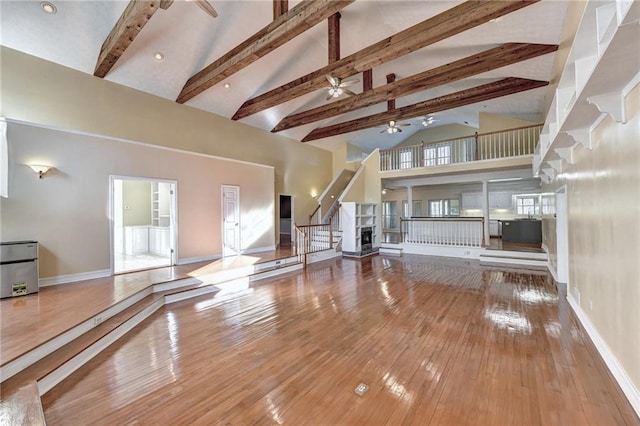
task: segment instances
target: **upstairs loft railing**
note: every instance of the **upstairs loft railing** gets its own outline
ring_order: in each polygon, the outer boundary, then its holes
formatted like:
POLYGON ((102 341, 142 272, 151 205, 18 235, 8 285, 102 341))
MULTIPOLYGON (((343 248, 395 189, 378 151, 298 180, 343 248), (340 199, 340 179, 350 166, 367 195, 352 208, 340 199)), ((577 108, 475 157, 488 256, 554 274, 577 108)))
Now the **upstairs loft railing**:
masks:
POLYGON ((380 171, 390 171, 431 167, 457 163, 469 162, 493 159, 533 155, 542 129, 542 124, 510 129, 502 131, 471 135, 465 137, 449 139, 431 143, 409 146, 404 146, 380 151, 380 171))
POLYGON ((407 243, 425 245, 433 245, 463 247, 481 247, 485 246, 484 232, 484 218, 412 218, 410 219, 400 218, 401 243, 407 243))

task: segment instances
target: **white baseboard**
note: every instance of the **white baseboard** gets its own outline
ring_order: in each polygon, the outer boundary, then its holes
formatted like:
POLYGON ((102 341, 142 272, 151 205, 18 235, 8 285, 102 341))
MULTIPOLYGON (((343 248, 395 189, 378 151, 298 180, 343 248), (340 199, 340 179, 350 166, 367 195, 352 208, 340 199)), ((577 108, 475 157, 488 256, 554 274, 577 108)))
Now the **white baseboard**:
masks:
POLYGON ((108 268, 104 270, 100 270, 73 274, 54 276, 55 277, 41 278, 39 281, 39 286, 42 287, 57 285, 86 280, 107 277, 111 276, 111 272, 108 268))
POLYGON ((545 242, 541 243, 541 247, 544 252, 548 254, 547 255, 549 254, 549 250, 545 243, 543 243, 545 242))
POLYGON ((211 261, 221 259, 223 255, 219 254, 216 254, 212 255, 198 256, 182 258, 177 260, 177 265, 184 265, 194 263, 211 261))
POLYGON ((630 378, 602 337, 599 334, 597 330, 577 301, 571 295, 567 295, 567 299, 573 311, 592 341, 608 368, 632 406, 638 416, 640 416, 640 391, 635 386, 630 378))

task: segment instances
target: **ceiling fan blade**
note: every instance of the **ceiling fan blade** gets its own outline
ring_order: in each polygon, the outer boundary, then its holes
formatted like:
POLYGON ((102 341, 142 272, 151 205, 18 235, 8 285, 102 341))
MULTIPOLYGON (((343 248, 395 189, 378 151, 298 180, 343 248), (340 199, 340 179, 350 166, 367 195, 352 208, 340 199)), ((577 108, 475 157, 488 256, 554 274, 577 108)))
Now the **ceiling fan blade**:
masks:
POLYGON ((329 82, 332 86, 336 86, 340 83, 330 75, 326 75, 326 77, 329 82))
POLYGON ((359 79, 352 79, 350 80, 345 80, 340 83, 340 85, 341 87, 350 86, 355 84, 359 82, 359 79))
POLYGON ((396 125, 399 126, 406 127, 412 125, 409 123, 401 123, 396 125))
POLYGON ((396 127, 396 128, 398 132, 403 132, 401 131, 403 130, 398 127, 396 127))
POLYGON ((381 134, 387 133, 387 130, 386 129, 382 129, 384 130, 380 131, 381 134))
POLYGON ((204 11, 212 17, 214 18, 218 17, 218 15, 216 11, 210 3, 206 0, 191 0, 194 2, 204 11))
POLYGON ((326 101, 328 101, 332 99, 333 97, 333 95, 332 94, 328 94, 326 98, 326 101))
POLYGON ((348 89, 344 89, 344 88, 342 89, 344 94, 346 94, 350 96, 354 96, 357 94, 352 91, 348 89))

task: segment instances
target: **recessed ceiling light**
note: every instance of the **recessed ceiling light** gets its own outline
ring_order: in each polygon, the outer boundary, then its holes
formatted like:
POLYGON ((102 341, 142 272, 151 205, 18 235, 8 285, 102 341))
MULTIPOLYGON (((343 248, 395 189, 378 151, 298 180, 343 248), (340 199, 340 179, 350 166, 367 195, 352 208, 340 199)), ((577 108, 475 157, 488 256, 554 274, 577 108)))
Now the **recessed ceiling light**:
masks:
POLYGON ((232 86, 228 83, 224 83, 223 87, 226 89, 228 89, 232 86))
POLYGON ((162 52, 155 52, 153 55, 154 59, 158 61, 160 61, 164 59, 164 56, 162 52))
POLYGON ((57 9, 55 5, 47 1, 44 1, 40 3, 41 8, 47 13, 50 14, 55 14, 57 11, 57 9))

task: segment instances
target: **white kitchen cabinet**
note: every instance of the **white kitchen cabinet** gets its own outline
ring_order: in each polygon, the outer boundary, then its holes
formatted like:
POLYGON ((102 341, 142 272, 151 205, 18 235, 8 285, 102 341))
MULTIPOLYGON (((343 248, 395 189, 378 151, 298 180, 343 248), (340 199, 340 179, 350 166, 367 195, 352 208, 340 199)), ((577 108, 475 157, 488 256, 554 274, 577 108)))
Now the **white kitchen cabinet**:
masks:
POLYGON ((501 236, 501 223, 497 220, 490 220, 489 223, 490 236, 501 236))
POLYGON ((489 192, 489 209, 513 209, 513 197, 511 192, 489 192))
POLYGON ((124 226, 125 234, 125 254, 136 254, 147 253, 149 250, 149 228, 146 226, 124 226))
POLYGON ((165 256, 170 256, 170 237, 169 228, 163 227, 149 227, 149 252, 156 255, 165 256))
POLYGON ((482 210, 482 193, 462 193, 462 209, 469 209, 482 210))
MULTIPOLYGON (((513 198, 512 193, 508 192, 489 192, 489 209, 513 209, 513 204, 512 200, 513 198)), ((463 209, 470 209, 481 210, 483 206, 482 198, 484 194, 480 193, 462 193, 462 203, 463 209)))

